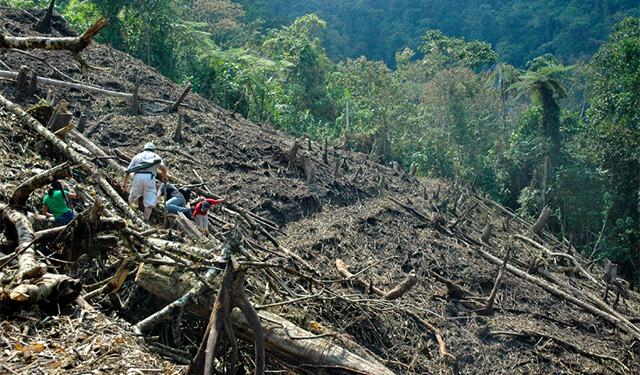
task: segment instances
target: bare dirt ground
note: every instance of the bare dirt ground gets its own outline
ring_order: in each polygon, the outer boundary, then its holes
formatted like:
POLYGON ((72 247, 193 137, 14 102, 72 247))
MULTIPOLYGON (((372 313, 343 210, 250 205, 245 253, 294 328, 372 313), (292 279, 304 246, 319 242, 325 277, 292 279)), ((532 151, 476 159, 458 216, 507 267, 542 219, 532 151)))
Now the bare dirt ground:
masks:
MULTIPOLYGON (((75 89, 41 84, 33 96, 16 89, 13 80, 0 81, 0 94, 25 109, 46 97, 56 104, 67 103, 75 124, 82 115, 88 119, 83 134, 126 167, 126 161, 116 158, 115 150, 134 155, 148 141, 154 142, 170 173, 196 185, 203 180, 212 192, 277 225, 270 233, 283 247, 300 256, 311 268, 298 268, 304 277, 281 273, 281 278, 296 296, 318 296, 268 309, 315 333, 333 332, 336 342, 355 341, 396 374, 519 374, 542 373, 583 374, 627 374, 640 373, 640 344, 616 326, 507 272, 491 314, 483 315, 478 311, 492 290, 499 267, 486 261, 477 250, 485 250, 502 260, 509 245, 512 250, 508 263, 526 272, 532 259, 540 257, 549 273, 564 283, 558 289, 578 288, 577 297, 603 294, 602 268, 573 254, 597 283, 585 277, 566 258, 543 255, 541 250, 512 237, 517 234, 534 240, 554 252, 571 252, 566 244, 533 234, 528 222, 500 211, 489 201, 448 182, 418 178, 380 164, 368 156, 330 147, 325 164, 323 144, 301 140, 301 153, 308 152, 316 174, 309 182, 298 162, 280 161, 296 140, 266 124, 257 124, 235 116, 191 92, 179 112, 184 116, 183 141, 173 141, 178 115, 165 112, 165 102, 143 100, 138 115, 132 115, 129 101, 75 89), (372 290, 390 291, 410 274, 416 275, 418 283, 398 300, 385 301, 372 290), (336 259, 342 259, 350 271, 369 285, 366 291, 337 272, 336 259), (444 354, 433 332, 405 312, 413 313, 439 331, 447 348, 444 354), (470 293, 462 296, 448 289, 436 275, 450 279, 470 293), (487 223, 494 224, 492 235, 486 244, 480 239, 487 223), (334 179, 335 161, 341 161, 340 175, 334 179)), ((132 334, 131 326, 169 303, 137 286, 132 273, 117 295, 123 307, 118 309, 107 295, 90 301, 96 310, 73 304, 52 312, 34 308, 3 313, 0 322, 0 374, 179 373, 197 349, 206 320, 186 314, 182 321, 182 340, 177 340, 171 323, 158 325, 144 338, 132 334)), ((80 72, 79 65, 67 51, 0 51, 0 70, 18 71, 24 64, 41 77, 78 82, 129 94, 140 77, 140 96, 174 102, 183 90, 137 59, 96 43, 81 53, 89 64, 105 69, 80 72)), ((40 138, 21 127, 9 113, 0 112, 0 201, 7 203, 15 187, 28 178, 65 160, 64 155, 40 138)), ((86 257, 74 265, 52 262, 52 268, 81 279, 87 293, 92 285, 112 276, 127 249, 120 246, 111 249, 104 263, 86 257)), ((37 35, 32 25, 43 16, 43 11, 0 8, 1 33, 17 36, 37 35)), ((248 278, 247 292, 255 305, 270 304, 288 299, 254 270, 248 278)), ((296 373, 341 372, 312 366, 292 367, 268 354, 268 370, 296 373)), ((272 258, 273 245, 255 230, 245 232, 263 262, 272 258)), ((617 305, 617 311, 628 318, 640 316, 640 298, 633 291, 617 305)), ((215 229, 224 242, 224 223, 235 223, 235 217, 219 205, 212 212, 222 222, 215 229)), ((92 182, 78 170, 68 182, 72 188, 92 190, 92 182)), ((251 344, 241 347, 241 372, 253 370, 251 344)), ((41 213, 44 188, 31 194, 27 207, 33 213, 41 213)), ((100 160, 94 160, 117 188, 122 177, 100 160)), ((51 36, 73 35, 64 22, 56 16, 51 36)), ((162 237, 180 240, 179 236, 160 230, 162 237)), ((160 210, 153 217, 157 226, 163 221, 160 210)))

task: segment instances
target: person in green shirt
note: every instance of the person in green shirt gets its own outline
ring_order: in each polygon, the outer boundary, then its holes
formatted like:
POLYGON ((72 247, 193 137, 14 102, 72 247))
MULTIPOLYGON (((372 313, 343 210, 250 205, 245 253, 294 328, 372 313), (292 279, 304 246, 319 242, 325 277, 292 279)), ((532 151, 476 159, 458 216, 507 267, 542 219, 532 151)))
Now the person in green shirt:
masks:
POLYGON ((73 198, 78 198, 77 194, 71 193, 63 189, 62 184, 58 181, 54 181, 43 201, 43 214, 50 217, 54 217, 54 226, 57 227, 68 224, 74 217, 78 215, 75 211, 70 209, 67 204, 66 197, 73 198))

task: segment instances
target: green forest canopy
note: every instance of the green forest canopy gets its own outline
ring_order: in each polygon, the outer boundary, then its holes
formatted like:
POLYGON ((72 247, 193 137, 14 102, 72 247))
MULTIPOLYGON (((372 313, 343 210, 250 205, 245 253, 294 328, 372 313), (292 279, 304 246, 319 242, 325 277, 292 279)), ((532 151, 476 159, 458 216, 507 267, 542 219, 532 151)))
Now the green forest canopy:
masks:
POLYGON ((498 0, 486 1, 464 0, 329 0, 264 0, 276 15, 282 15, 292 20, 303 15, 314 13, 328 22, 325 46, 332 59, 357 58, 363 55, 372 60, 382 60, 389 66, 395 66, 395 53, 407 47, 415 50, 420 44, 420 37, 430 30, 439 30, 448 36, 490 43, 500 55, 502 61, 521 67, 534 58, 549 53, 568 64, 587 61, 607 39, 612 26, 629 16, 640 17, 640 9, 636 0, 603 1, 599 0, 558 0, 554 1, 530 0, 498 0))
MULTIPOLYGON (((284 131, 362 152, 384 164, 395 160, 407 170, 414 165, 418 175, 454 179, 480 189, 525 216, 536 217, 545 205, 555 212, 549 229, 590 257, 611 259, 622 266, 621 272, 640 286, 640 91, 640 19, 622 16, 639 12, 628 2, 493 2, 491 6, 469 2, 415 1, 324 1, 322 7, 334 6, 335 13, 305 14, 286 24, 272 14, 267 4, 282 12, 283 2, 255 0, 228 1, 212 0, 158 0, 142 2, 135 0, 59 0, 56 7, 77 29, 83 29, 105 12, 111 21, 98 39, 141 59, 178 83, 190 81, 199 94, 254 121, 266 122, 284 131), (344 53, 327 42, 343 40, 344 53), (349 133, 345 134, 347 102, 349 106, 349 133), (329 54, 354 57, 331 61, 329 54)), ((319 2, 289 1, 289 10, 303 12, 320 7, 319 2)), ((3 1, 6 5, 47 7, 48 1, 3 1)))

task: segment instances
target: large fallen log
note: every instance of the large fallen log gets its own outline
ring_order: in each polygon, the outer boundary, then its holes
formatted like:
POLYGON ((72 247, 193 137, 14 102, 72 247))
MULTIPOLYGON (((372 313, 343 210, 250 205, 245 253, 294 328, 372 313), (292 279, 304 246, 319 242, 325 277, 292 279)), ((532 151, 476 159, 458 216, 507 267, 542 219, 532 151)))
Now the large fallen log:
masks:
POLYGON ((75 300, 82 288, 81 284, 78 280, 72 279, 66 275, 51 274, 47 273, 41 277, 29 283, 23 283, 12 288, 2 288, 3 295, 0 299, 4 300, 2 305, 6 305, 10 310, 14 310, 42 302, 64 305, 75 300))
POLYGON ((103 16, 91 26, 81 35, 77 37, 15 37, 4 35, 0 35, 0 50, 15 48, 21 50, 37 49, 54 50, 68 50, 73 53, 76 54, 85 49, 91 42, 94 36, 104 28, 107 24, 107 19, 103 16))
MULTIPOLYGON (((311 373, 319 373, 324 370, 342 370, 347 372, 377 375, 393 375, 391 371, 381 364, 370 359, 365 359, 330 341, 315 335, 296 326, 287 320, 267 311, 260 311, 265 339, 265 346, 267 354, 282 360, 291 365, 298 366, 311 373)), ((144 265, 139 270, 135 280, 139 286, 167 301, 175 301, 182 297, 182 294, 192 289, 197 282, 192 273, 165 266, 155 267, 151 265, 144 265)), ((240 311, 234 310, 231 314, 232 327, 237 337, 252 343, 254 339, 249 323, 240 311)), ((188 309, 205 319, 210 315, 214 300, 212 293, 198 295, 197 303, 188 306, 188 309)))
MULTIPOLYGON (((36 243, 45 243, 53 240, 60 235, 60 234, 66 227, 55 227, 35 232, 34 235, 35 236, 34 241, 36 243)), ((113 230, 118 230, 127 226, 124 220, 120 218, 109 218, 101 217, 100 220, 100 225, 98 229, 98 232, 113 230)))
POLYGON ((111 158, 101 149, 78 131, 77 130, 73 130, 69 132, 69 136, 80 145, 88 150, 97 157, 104 162, 109 166, 115 170, 119 172, 124 173, 126 169, 111 158))
MULTIPOLYGON (((393 372, 378 362, 371 359, 366 360, 329 340, 317 336, 297 326, 285 319, 275 314, 261 310, 258 314, 262 320, 265 342, 265 346, 267 353, 291 365, 298 367, 305 372, 315 374, 338 373, 347 373, 377 375, 392 375, 393 372)), ((249 323, 240 311, 234 310, 231 315, 234 332, 238 337, 246 341, 253 342, 254 338, 249 323)))
POLYGON ((45 171, 30 178, 18 186, 15 190, 9 202, 9 206, 24 206, 31 192, 35 191, 35 190, 55 181, 61 179, 71 176, 70 167, 66 162, 47 171, 45 171))

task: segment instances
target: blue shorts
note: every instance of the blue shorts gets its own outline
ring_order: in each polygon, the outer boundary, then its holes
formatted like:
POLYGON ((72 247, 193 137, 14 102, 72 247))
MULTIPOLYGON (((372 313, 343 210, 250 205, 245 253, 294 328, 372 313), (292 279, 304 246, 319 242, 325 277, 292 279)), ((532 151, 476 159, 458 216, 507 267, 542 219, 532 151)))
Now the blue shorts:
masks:
POLYGON ((68 211, 57 218, 54 223, 54 227, 58 227, 66 225, 74 218, 79 214, 74 210, 70 210, 68 211))

